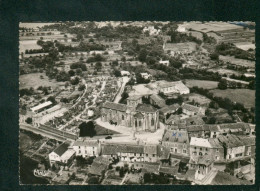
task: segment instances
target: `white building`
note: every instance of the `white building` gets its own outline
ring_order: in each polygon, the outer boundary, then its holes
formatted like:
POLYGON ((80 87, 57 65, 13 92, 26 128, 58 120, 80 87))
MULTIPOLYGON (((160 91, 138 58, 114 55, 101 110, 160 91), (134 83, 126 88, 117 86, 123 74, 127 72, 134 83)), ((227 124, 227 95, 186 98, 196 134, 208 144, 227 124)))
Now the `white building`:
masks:
POLYGON ((49 159, 51 167, 53 164, 58 162, 63 164, 67 165, 72 161, 74 154, 75 156, 75 152, 71 147, 70 149, 70 144, 67 142, 63 142, 65 143, 60 144, 56 149, 49 154, 49 159))
POLYGON ((165 95, 176 94, 189 94, 190 92, 189 88, 186 86, 180 81, 175 81, 177 82, 166 82, 158 85, 159 87, 159 91, 165 94, 165 95))
POLYGON ((127 71, 121 71, 121 76, 130 76, 130 73, 127 71))
POLYGON ((166 61, 161 60, 160 59, 159 64, 162 64, 166 66, 169 66, 170 63, 169 60, 164 60, 166 61))
POLYGON ((146 73, 140 73, 141 77, 145 79, 148 79, 152 76, 150 74, 146 73))
POLYGON ((74 142, 73 147, 76 153, 76 156, 88 157, 93 156, 99 156, 100 152, 100 144, 98 140, 90 140, 82 139, 78 139, 78 140, 74 142))
POLYGON ((48 102, 45 102, 36 106, 31 108, 31 111, 35 113, 37 113, 44 110, 45 109, 51 106, 52 104, 52 102, 50 101, 46 101, 48 102))

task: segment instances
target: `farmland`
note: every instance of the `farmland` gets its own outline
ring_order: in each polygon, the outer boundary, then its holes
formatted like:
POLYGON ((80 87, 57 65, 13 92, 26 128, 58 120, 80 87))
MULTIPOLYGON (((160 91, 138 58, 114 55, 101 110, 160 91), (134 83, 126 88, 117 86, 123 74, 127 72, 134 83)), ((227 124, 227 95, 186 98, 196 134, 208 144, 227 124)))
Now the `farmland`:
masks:
POLYGON ((218 82, 217 81, 213 81, 199 80, 185 80, 186 84, 186 86, 190 88, 196 86, 200 88, 209 89, 213 89, 217 88, 218 84, 218 82))
POLYGON ((209 91, 211 92, 215 95, 214 96, 226 98, 229 98, 231 101, 240 103, 244 104, 245 107, 254 107, 255 105, 255 90, 243 89, 231 89, 221 90, 218 89, 214 90, 209 91))
POLYGON ((219 58, 221 60, 227 63, 228 62, 235 65, 247 67, 251 68, 255 68, 255 63, 256 62, 242 59, 240 59, 230 56, 224 56, 220 55, 219 58))
POLYGON ((45 73, 30 73, 32 74, 28 74, 20 75, 19 79, 20 85, 19 89, 28 88, 32 88, 30 87, 37 88, 40 86, 52 86, 50 87, 55 88, 59 86, 64 84, 64 82, 57 82, 54 80, 49 80, 45 73), (42 76, 43 78, 40 77, 42 76))

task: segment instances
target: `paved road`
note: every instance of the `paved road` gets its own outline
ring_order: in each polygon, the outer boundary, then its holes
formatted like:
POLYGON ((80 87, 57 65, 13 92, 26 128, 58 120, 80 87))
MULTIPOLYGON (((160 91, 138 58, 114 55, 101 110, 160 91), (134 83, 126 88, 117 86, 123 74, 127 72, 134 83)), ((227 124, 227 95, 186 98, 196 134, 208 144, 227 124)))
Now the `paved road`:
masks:
POLYGON ((126 84, 129 80, 129 78, 127 77, 123 77, 121 78, 123 83, 122 84, 120 89, 117 95, 116 96, 115 101, 114 99, 114 103, 118 103, 120 101, 122 93, 124 92, 124 89, 126 84))
MULTIPOLYGON (((61 136, 54 134, 55 133, 45 131, 31 126, 26 124, 20 124, 20 128, 25 130, 30 131, 36 134, 39 134, 45 137, 46 137, 60 141, 63 141, 67 139, 65 138, 64 138, 61 136)), ((70 140, 69 138, 68 140, 70 140)))

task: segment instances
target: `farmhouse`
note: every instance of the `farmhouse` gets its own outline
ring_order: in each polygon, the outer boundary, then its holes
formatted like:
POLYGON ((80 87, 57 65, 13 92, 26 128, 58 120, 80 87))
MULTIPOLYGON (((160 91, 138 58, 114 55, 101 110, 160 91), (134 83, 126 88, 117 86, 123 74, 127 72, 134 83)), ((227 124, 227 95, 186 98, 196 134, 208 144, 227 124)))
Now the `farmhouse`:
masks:
POLYGON ((72 148, 68 148, 70 147, 70 144, 67 142, 63 142, 65 143, 60 144, 56 149, 49 154, 49 159, 51 167, 54 163, 65 165, 69 165, 73 158, 75 154, 75 152, 72 148))

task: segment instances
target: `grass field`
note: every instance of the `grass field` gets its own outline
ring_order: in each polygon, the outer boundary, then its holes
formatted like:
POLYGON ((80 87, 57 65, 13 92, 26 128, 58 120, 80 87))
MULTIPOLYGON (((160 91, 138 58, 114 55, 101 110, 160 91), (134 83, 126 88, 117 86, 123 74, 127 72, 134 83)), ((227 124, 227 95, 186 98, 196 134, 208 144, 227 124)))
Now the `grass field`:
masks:
POLYGON ((232 56, 224 56, 220 55, 219 58, 221 60, 225 62, 231 62, 229 63, 234 64, 236 65, 248 67, 255 68, 255 62, 253 61, 241 59, 236 58, 232 56))
POLYGON ((50 87, 55 88, 59 86, 64 84, 64 82, 56 82, 56 80, 49 80, 45 73, 32 73, 30 74, 25 74, 20 76, 19 79, 20 84, 19 89, 28 88, 33 87, 35 89, 39 87, 40 86, 52 86, 50 87), (40 76, 43 76, 43 79, 40 78, 40 76))
POLYGON ((217 81, 213 81, 199 80, 185 80, 186 84, 186 86, 190 88, 196 86, 201 87, 199 88, 210 89, 216 89, 218 85, 218 82, 217 81))
POLYGON ((255 107, 255 90, 243 89, 231 89, 221 90, 217 89, 215 90, 211 90, 211 91, 214 95, 215 96, 220 97, 229 98, 231 101, 240 103, 244 104, 245 107, 255 107))

